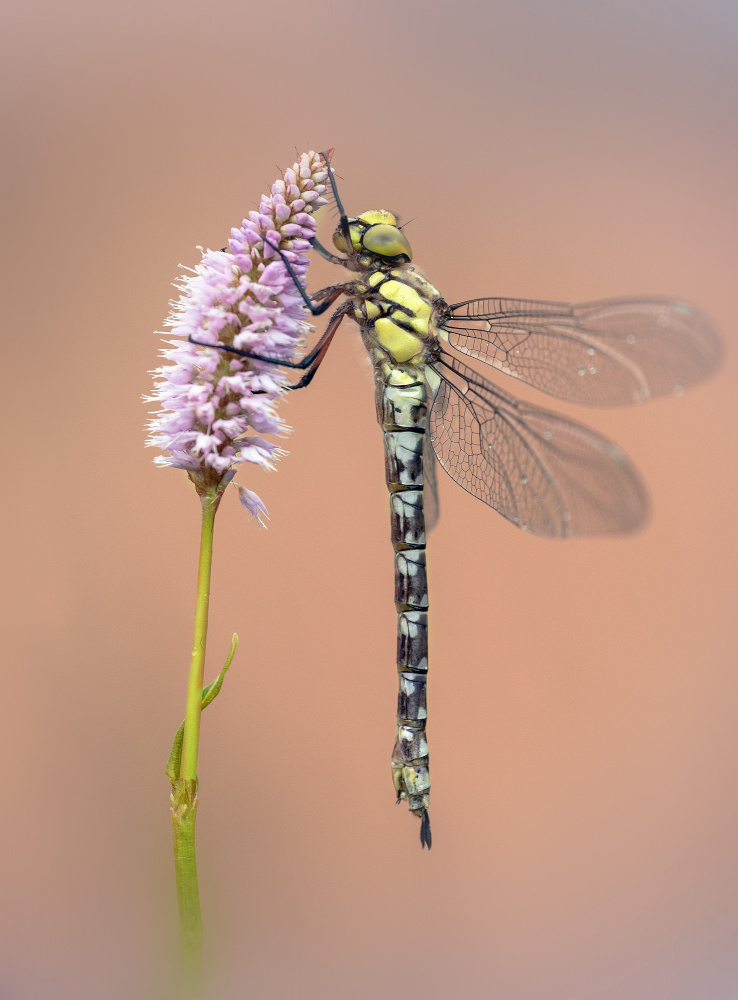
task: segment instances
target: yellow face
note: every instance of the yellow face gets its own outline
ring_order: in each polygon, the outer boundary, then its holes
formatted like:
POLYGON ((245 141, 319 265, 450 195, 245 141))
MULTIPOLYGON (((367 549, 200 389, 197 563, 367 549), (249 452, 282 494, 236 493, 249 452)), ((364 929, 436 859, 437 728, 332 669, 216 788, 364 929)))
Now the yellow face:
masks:
MULTIPOLYGON (((412 252, 409 242, 397 225, 397 218, 391 213, 385 210, 371 210, 349 220, 351 242, 354 250, 359 253, 369 253, 378 257, 393 260, 404 257, 409 261, 412 259, 412 252)), ((333 235, 334 246, 341 252, 348 252, 340 228, 333 235)))

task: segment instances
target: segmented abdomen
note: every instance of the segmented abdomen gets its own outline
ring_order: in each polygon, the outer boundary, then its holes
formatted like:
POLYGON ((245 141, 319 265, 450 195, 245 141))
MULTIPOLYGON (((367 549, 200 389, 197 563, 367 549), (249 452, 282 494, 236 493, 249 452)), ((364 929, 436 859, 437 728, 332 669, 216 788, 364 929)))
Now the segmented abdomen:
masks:
POLYGON ((407 801, 411 811, 421 818, 421 841, 424 847, 431 844, 428 810, 430 786, 426 734, 426 683, 428 664, 427 626, 428 609, 423 502, 423 444, 426 427, 426 400, 423 380, 418 371, 419 381, 410 385, 395 386, 382 382, 379 386, 378 411, 384 437, 387 484, 390 492, 391 531, 395 557, 395 601, 398 615, 397 660, 399 683, 396 739, 392 757, 393 778, 398 797, 407 801))

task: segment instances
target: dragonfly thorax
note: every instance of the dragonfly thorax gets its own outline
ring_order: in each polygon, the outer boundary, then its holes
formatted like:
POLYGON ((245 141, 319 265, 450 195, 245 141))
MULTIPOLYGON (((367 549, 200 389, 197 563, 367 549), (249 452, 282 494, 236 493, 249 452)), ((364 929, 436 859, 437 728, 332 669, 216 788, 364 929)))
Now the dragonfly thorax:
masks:
POLYGON ((375 363, 408 364, 415 366, 422 363, 430 346, 436 341, 435 317, 441 313, 445 305, 439 293, 421 273, 407 262, 390 267, 366 269, 360 279, 352 283, 350 296, 353 306, 353 314, 361 329, 364 341, 375 363))

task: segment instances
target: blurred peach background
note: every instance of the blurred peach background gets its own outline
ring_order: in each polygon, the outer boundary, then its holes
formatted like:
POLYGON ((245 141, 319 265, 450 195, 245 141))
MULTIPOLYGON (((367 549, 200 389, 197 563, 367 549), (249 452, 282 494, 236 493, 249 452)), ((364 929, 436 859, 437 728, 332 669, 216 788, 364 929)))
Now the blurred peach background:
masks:
MULTIPOLYGON (((432 615, 430 722, 434 850, 420 852, 417 822, 394 803, 389 767, 396 697, 392 561, 380 434, 374 420, 371 377, 355 328, 345 327, 312 387, 284 404, 294 431, 277 474, 242 473, 272 514, 263 532, 227 497, 217 525, 208 675, 216 674, 234 630, 242 643, 220 698, 204 715, 198 849, 208 943, 227 998, 591 1000, 733 1000, 738 976, 736 493, 736 208, 738 81, 736 6, 717 0, 457 2, 285 3, 28 1, 5 11, 5 304, 6 552, 3 806, 0 815, 0 995, 4 1000, 164 998, 163 969, 175 946, 175 907, 165 757, 184 710, 198 539, 198 501, 182 473, 154 468, 142 431, 158 337, 179 265, 198 262, 197 244, 216 249, 298 150, 331 148, 348 210, 383 206, 402 213, 419 265, 450 301, 489 294, 578 301, 624 294, 675 294, 701 304, 723 332, 728 357, 717 377, 685 395, 635 411, 568 411, 621 443, 644 473, 655 509, 648 528, 633 538, 555 543, 524 535, 444 477, 441 520, 429 548, 432 615)), ((340 277, 323 261, 310 272, 314 288, 340 277)))

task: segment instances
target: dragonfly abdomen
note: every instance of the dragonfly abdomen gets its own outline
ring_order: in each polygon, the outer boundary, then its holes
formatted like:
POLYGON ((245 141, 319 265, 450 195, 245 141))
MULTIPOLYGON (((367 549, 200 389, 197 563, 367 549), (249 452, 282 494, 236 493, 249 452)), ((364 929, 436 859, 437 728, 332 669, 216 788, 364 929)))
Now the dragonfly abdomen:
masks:
POLYGON ((387 483, 390 493, 391 534, 395 557, 395 600, 398 618, 397 659, 399 686, 397 716, 397 733, 392 758, 393 779, 398 799, 407 801, 410 810, 421 818, 421 844, 430 847, 431 841, 428 813, 430 781, 428 765, 426 683, 428 664, 427 628, 428 606, 425 549, 425 528, 423 504, 423 448, 427 419, 425 389, 422 379, 409 385, 380 384, 379 414, 384 436, 387 483))

